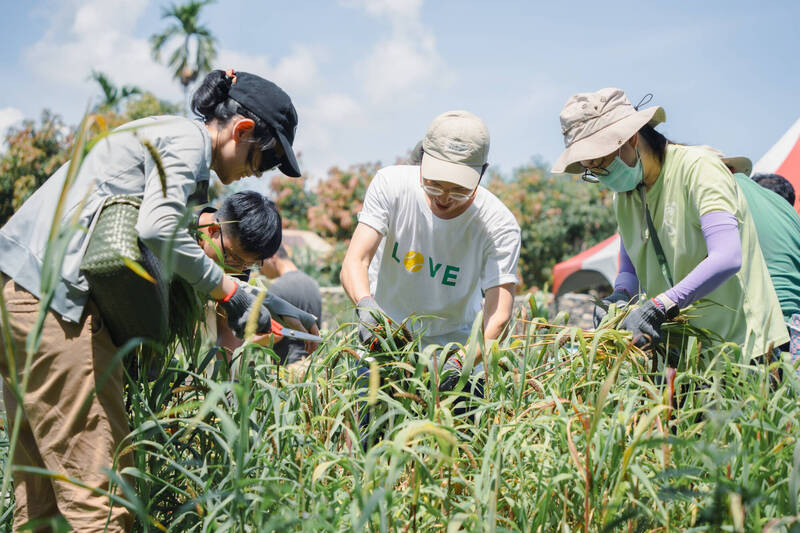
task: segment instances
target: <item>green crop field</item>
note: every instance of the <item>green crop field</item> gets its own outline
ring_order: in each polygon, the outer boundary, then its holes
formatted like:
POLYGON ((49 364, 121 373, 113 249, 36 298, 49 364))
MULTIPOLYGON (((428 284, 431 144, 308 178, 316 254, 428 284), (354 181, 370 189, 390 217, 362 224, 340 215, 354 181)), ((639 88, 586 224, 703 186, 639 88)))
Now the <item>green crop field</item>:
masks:
MULTIPOLYGON (((754 366, 740 362, 735 347, 698 360, 696 343, 682 355, 676 371, 652 368, 649 358, 629 344, 629 334, 611 329, 590 332, 564 326, 564 315, 553 320, 516 318, 513 333, 487 356, 485 399, 456 404, 459 394, 437 394, 438 362, 432 350, 419 351, 415 343, 383 354, 372 382, 355 379, 359 356, 350 326, 331 334, 300 373, 275 366, 271 350, 253 345, 238 350, 232 367, 217 358, 213 350, 198 348, 164 360, 154 380, 129 381, 131 434, 123 453, 133 454, 134 466, 117 478, 125 493, 119 502, 137 513, 137 531, 399 531, 792 531, 799 526, 800 446, 797 439, 799 382, 787 360, 754 366), (369 413, 369 424, 360 429, 358 416, 369 413), (778 382, 771 376, 780 369, 785 377, 778 382)), ((8 528, 12 502, 6 498, 4 520, 8 528)), ((477 352, 475 343, 468 346, 468 360, 477 352)))
MULTIPOLYGON (((111 474, 121 493, 113 500, 136 513, 135 531, 635 531, 800 531, 800 443, 798 439, 800 381, 787 355, 775 361, 745 362, 736 346, 722 344, 707 350, 709 332, 691 330, 681 321, 668 325, 667 333, 688 332, 689 340, 670 358, 673 368, 633 347, 629 333, 614 329, 621 316, 611 312, 600 330, 586 331, 568 325, 565 313, 550 319, 533 296, 512 321, 509 335, 484 355, 484 399, 437 391, 443 361, 432 346, 421 350, 416 340, 398 349, 390 338, 372 360, 363 360, 352 324, 344 323, 330 331, 306 367, 288 369, 276 365, 272 350, 249 343, 236 351, 231 365, 220 358, 199 326, 155 360, 144 356, 133 341, 115 359, 126 364, 130 433, 119 453, 131 457, 133 466, 111 474), (358 378, 359 365, 371 366, 370 378, 358 378)), ((16 445, 19 426, 4 425, 0 454, 3 476, 0 497, 0 527, 10 531, 14 505, 8 456, 16 445)), ((65 246, 78 227, 53 228, 42 275, 42 303, 52 297, 65 246)), ((79 128, 65 187, 69 186, 86 151, 90 117, 79 128)), ((19 361, 22 379, 11 384, 17 393, 25 388, 38 334, 35 328, 19 361)), ((480 342, 479 316, 466 351, 466 368, 472 368, 480 342)), ((8 319, 1 301, 3 342, 8 342, 8 319)), ((72 483, 82 483, 45 470, 36 473, 72 483)))

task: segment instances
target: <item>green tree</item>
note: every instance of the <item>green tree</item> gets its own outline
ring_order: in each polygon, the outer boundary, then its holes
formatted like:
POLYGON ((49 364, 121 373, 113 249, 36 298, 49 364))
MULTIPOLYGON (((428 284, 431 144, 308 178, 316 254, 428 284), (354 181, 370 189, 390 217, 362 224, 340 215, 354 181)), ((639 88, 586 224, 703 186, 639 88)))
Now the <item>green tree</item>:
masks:
MULTIPOLYGON (((68 152, 73 140, 74 128, 66 126, 60 117, 45 110, 38 125, 33 121, 26 121, 19 127, 10 129, 5 136, 6 151, 0 155, 0 225, 4 224, 8 219, 39 186, 67 160, 68 152)), ((144 92, 138 98, 125 101, 125 108, 122 114, 107 106, 98 106, 96 113, 102 119, 102 123, 109 129, 133 120, 153 115, 175 114, 180 111, 180 106, 157 98, 152 93, 144 92)))
POLYGON ((488 186, 514 214, 521 228, 521 250, 519 266, 524 287, 541 286, 552 281, 552 269, 555 264, 611 236, 616 230, 616 222, 612 207, 612 195, 604 188, 583 182, 580 178, 549 174, 547 165, 541 162, 535 162, 531 165, 517 169, 508 181, 494 175, 488 186))
POLYGON ((285 176, 277 173, 270 182, 270 188, 273 192, 273 199, 280 212, 284 228, 309 229, 308 212, 310 206, 316 204, 315 194, 306 190, 305 185, 305 178, 294 178, 285 176))
POLYGON ((127 101, 122 121, 126 122, 150 116, 159 115, 176 115, 181 113, 182 109, 180 104, 171 102, 157 98, 153 93, 147 92, 143 92, 138 98, 127 101))
POLYGON ((19 127, 10 129, 5 136, 6 150, 0 158, 0 227, 4 224, 8 219, 36 189, 68 159, 68 147, 72 144, 73 129, 66 127, 59 116, 44 110, 38 125, 33 121, 26 121, 19 127))
POLYGON ((174 4, 163 10, 162 19, 170 19, 171 23, 165 30, 150 37, 151 49, 154 59, 160 61, 162 52, 166 45, 175 38, 182 40, 181 44, 172 51, 167 62, 168 66, 173 69, 173 75, 183 85, 184 93, 188 98, 188 86, 200 75, 209 72, 216 55, 216 39, 207 27, 200 24, 199 18, 201 9, 214 0, 193 0, 181 5, 174 4))
POLYGON ((101 89, 103 97, 102 101, 94 108, 98 111, 117 111, 122 103, 134 95, 139 95, 142 93, 141 89, 135 86, 129 85, 118 87, 113 83, 107 75, 101 72, 93 70, 90 76, 91 79, 97 82, 101 89))
POLYGON ((372 178, 379 168, 380 164, 363 164, 352 166, 344 170, 335 167, 330 170, 328 179, 319 183, 316 190, 316 203, 308 209, 309 228, 326 238, 337 241, 349 240, 357 224, 357 214, 361 209, 367 188, 372 178))

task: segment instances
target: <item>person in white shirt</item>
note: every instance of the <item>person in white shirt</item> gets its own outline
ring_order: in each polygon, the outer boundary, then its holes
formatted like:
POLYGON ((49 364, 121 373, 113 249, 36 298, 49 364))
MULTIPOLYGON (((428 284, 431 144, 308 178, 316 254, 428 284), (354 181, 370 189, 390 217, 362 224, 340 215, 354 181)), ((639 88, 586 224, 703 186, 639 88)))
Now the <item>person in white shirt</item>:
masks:
MULTIPOLYGON (((360 340, 368 347, 374 336, 377 310, 399 324, 411 315, 424 317, 407 322, 414 334, 422 337, 422 344, 466 343, 473 323, 483 303, 483 337, 487 342, 501 337, 511 317, 515 287, 518 282, 516 271, 520 250, 520 227, 510 211, 495 195, 478 185, 488 165, 489 131, 477 116, 465 111, 450 111, 436 117, 429 127, 422 143, 422 158, 419 166, 403 165, 386 167, 379 170, 368 188, 358 223, 342 265, 341 280, 345 291, 357 307, 360 340)), ((455 386, 461 374, 463 352, 452 354, 445 364, 439 389, 448 391, 455 386)))

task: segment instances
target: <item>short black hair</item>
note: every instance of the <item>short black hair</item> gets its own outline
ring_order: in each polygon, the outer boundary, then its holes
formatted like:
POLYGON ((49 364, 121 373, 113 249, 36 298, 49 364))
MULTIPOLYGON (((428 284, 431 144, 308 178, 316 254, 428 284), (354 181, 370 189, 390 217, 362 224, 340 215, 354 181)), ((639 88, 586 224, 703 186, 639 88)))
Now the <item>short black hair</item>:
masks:
POLYGON ((245 252, 256 255, 262 259, 270 257, 278 250, 282 241, 282 222, 281 217, 274 203, 264 196, 254 191, 242 191, 227 197, 218 211, 218 215, 222 222, 236 222, 222 225, 226 234, 235 237, 245 252))
POLYGON ((283 259, 288 259, 289 257, 288 253, 284 245, 282 243, 275 254, 278 258, 283 259))
POLYGON ((770 173, 759 173, 752 176, 753 181, 754 181, 763 187, 773 191, 788 201, 790 205, 794 206, 795 200, 795 190, 791 183, 784 177, 778 174, 770 173))

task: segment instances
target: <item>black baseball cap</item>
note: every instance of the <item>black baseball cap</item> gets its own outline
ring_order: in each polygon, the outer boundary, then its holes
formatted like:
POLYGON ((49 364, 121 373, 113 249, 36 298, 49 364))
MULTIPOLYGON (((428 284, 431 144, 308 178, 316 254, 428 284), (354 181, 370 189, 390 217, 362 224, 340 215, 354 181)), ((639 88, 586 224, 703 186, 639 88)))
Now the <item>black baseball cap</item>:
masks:
POLYGON ((236 71, 228 96, 263 120, 275 134, 283 149, 283 155, 279 168, 286 175, 292 177, 300 177, 301 173, 292 146, 294 139, 298 121, 297 113, 288 94, 275 84, 257 75, 245 72, 236 71))

